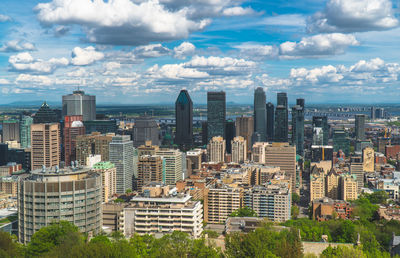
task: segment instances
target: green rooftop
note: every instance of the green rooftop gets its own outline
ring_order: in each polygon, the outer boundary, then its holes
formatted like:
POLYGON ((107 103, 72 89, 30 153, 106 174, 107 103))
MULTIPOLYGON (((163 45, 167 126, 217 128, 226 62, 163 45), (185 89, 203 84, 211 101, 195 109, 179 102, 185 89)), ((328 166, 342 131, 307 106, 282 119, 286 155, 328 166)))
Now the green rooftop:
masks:
POLYGON ((104 162, 99 162, 97 163, 93 166, 95 170, 96 169, 107 169, 114 168, 115 166, 114 164, 109 161, 102 161, 104 162))

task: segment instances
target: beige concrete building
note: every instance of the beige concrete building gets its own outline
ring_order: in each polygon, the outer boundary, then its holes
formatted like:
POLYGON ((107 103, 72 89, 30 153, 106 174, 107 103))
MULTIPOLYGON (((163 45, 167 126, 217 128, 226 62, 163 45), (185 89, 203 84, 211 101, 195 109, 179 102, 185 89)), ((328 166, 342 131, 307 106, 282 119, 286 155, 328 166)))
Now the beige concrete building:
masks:
POLYGON ((317 168, 318 167, 313 167, 311 171, 310 180, 310 202, 314 201, 313 200, 325 197, 325 176, 322 170, 317 168))
POLYGON ((101 161, 109 161, 109 146, 113 136, 115 136, 115 133, 102 134, 98 132, 94 132, 89 135, 81 135, 76 137, 76 159, 80 165, 86 165, 87 158, 91 155, 101 155, 101 161))
POLYGON ((332 161, 330 160, 322 160, 318 162, 311 162, 310 167, 316 166, 317 168, 321 168, 325 174, 327 174, 331 171, 332 167, 332 161))
POLYGON ((138 167, 137 188, 138 191, 141 192, 144 185, 145 185, 152 182, 162 182, 163 178, 163 174, 165 168, 165 164, 164 159, 160 156, 152 155, 154 156, 148 155, 144 155, 139 157, 138 167))
POLYGON ((163 182, 167 185, 175 185, 176 182, 179 181, 183 179, 183 172, 184 156, 182 152, 176 149, 161 148, 155 152, 155 154, 162 157, 165 161, 165 182, 163 182))
POLYGON ((363 158, 363 171, 368 173, 373 172, 375 172, 375 156, 374 149, 370 147, 365 147, 362 152, 363 158))
POLYGON ((146 141, 144 145, 142 145, 137 148, 139 157, 143 155, 155 155, 157 150, 159 150, 159 146, 155 145, 152 145, 152 141, 146 141))
POLYGON ((226 143, 224 139, 220 136, 217 136, 212 138, 207 146, 207 154, 208 162, 211 162, 220 163, 225 161, 226 143))
POLYGON ((242 207, 243 197, 243 189, 236 187, 235 188, 225 185, 215 185, 205 190, 204 203, 204 221, 208 223, 212 223, 216 224, 220 223, 224 223, 228 216, 233 212, 242 207))
POLYGON ((31 127, 31 170, 40 169, 44 166, 50 168, 54 166, 58 166, 60 162, 60 127, 59 123, 51 123, 47 124, 32 124, 31 127))
POLYGON ((265 164, 266 150, 266 148, 269 144, 267 142, 257 142, 253 144, 252 151, 252 161, 259 164, 265 164))
POLYGON ((4 177, 0 177, 0 192, 10 195, 13 197, 17 197, 18 183, 18 176, 6 176, 4 177))
POLYGON ((116 187, 116 172, 117 174, 116 168, 114 164, 108 161, 106 162, 100 162, 94 165, 92 170, 100 174, 102 179, 102 187, 103 185, 102 196, 103 202, 107 203, 113 196, 117 192, 116 187))
POLYGON ((245 139, 241 136, 237 136, 231 141, 232 151, 232 162, 240 164, 247 160, 247 143, 245 139))
POLYGON ((254 132, 254 121, 253 117, 249 116, 249 117, 242 116, 240 117, 236 117, 236 136, 241 136, 246 140, 247 146, 247 150, 250 150, 251 148, 251 139, 252 135, 254 132))
POLYGON ((296 191, 296 151, 296 146, 290 146, 289 143, 272 143, 272 145, 266 146, 265 160, 265 164, 269 166, 276 166, 280 167, 280 170, 285 172, 285 175, 290 176, 291 180, 292 192, 296 191))
POLYGON ((341 197, 342 199, 346 201, 351 200, 356 200, 358 197, 357 188, 357 180, 355 176, 353 175, 342 175, 340 179, 341 197))
POLYGON ((128 203, 115 203, 111 202, 109 203, 103 203, 102 206, 102 218, 103 230, 107 233, 109 233, 117 231, 122 231, 124 222, 123 220, 124 216, 123 211, 125 207, 129 205, 128 203))
POLYGON ((340 199, 339 183, 340 175, 339 175, 333 170, 332 170, 326 175, 325 180, 325 196, 326 196, 334 200, 336 200, 340 199))
POLYGON ((364 185, 364 176, 363 163, 359 163, 353 162, 350 165, 350 174, 355 176, 356 177, 357 185, 357 193, 360 194, 361 192, 361 190, 364 185))

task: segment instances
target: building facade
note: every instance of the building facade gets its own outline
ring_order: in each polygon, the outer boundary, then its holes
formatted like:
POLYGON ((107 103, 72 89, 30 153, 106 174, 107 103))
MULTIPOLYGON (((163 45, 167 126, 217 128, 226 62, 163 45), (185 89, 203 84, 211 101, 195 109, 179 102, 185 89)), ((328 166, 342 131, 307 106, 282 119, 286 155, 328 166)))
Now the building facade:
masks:
POLYGON ((164 184, 169 185, 175 185, 177 181, 183 180, 184 169, 185 171, 186 169, 186 159, 181 151, 174 149, 162 148, 158 149, 155 154, 162 157, 165 161, 165 172, 163 178, 163 180, 164 184))
POLYGON ((225 140, 225 134, 226 112, 226 95, 224 91, 218 92, 207 92, 207 138, 209 142, 213 137, 218 136, 222 136, 225 140))
POLYGON ((187 90, 181 90, 175 103, 176 130, 175 137, 175 144, 181 146, 185 146, 190 147, 193 143, 193 103, 187 90))
MULTIPOLYGON (((292 145, 296 145, 296 153, 301 156, 304 156, 304 106, 296 105, 292 108, 292 145)), ((296 99, 299 103, 304 105, 304 99, 296 99)))
POLYGON ((267 140, 268 142, 272 142, 274 138, 275 117, 275 109, 274 105, 270 102, 269 101, 266 105, 267 121, 267 140))
POLYGON ((207 154, 208 162, 212 162, 219 163, 224 162, 226 149, 225 140, 220 136, 216 136, 211 139, 207 146, 207 154))
POLYGON ((213 186, 205 190, 204 203, 204 221, 213 224, 224 223, 225 221, 231 213, 242 207, 243 199, 243 188, 234 188, 224 185, 222 186, 213 186))
POLYGON ((254 96, 254 131, 260 134, 261 140, 262 141, 266 141, 267 128, 266 111, 266 95, 262 87, 257 87, 259 88, 255 89, 254 96))
POLYGON ((253 117, 248 117, 242 116, 240 117, 236 117, 236 136, 241 136, 246 140, 247 144, 247 150, 251 150, 252 143, 251 141, 252 135, 254 131, 254 121, 253 117))
POLYGON ((63 136, 64 140, 63 144, 64 150, 64 158, 65 164, 69 165, 71 162, 76 160, 76 137, 80 135, 84 135, 85 133, 85 128, 82 122, 83 117, 80 115, 78 116, 64 116, 64 121, 63 136))
POLYGON ((231 143, 232 149, 232 162, 240 164, 247 160, 247 144, 246 140, 242 137, 240 136, 238 136, 234 138, 231 143))
POLYGON ((109 145, 112 140, 112 137, 116 135, 113 133, 106 134, 102 134, 98 132, 95 132, 89 135, 78 135, 76 138, 76 160, 82 165, 86 165, 87 158, 91 155, 101 155, 101 161, 109 161, 109 145))
POLYGON ((144 185, 154 182, 163 182, 163 178, 165 178, 165 160, 161 156, 151 155, 144 155, 139 157, 138 166, 137 189, 141 193, 144 185))
POLYGON ((58 166, 60 162, 60 127, 59 123, 53 123, 49 124, 31 124, 31 149, 32 147, 31 156, 31 169, 33 170, 41 168, 44 166, 50 168, 54 166, 58 166))
POLYGON ((136 118, 135 119, 135 125, 133 129, 133 134, 134 146, 137 147, 141 145, 144 145, 146 141, 150 141, 154 145, 160 145, 160 141, 159 134, 160 134, 158 125, 156 121, 151 117, 147 116, 140 116, 136 118))
POLYGON ((29 116, 22 116, 20 122, 20 144, 21 148, 30 148, 31 146, 31 135, 30 131, 31 129, 31 125, 33 122, 33 118, 29 116))
POLYGON ((108 161, 104 162, 99 162, 93 165, 93 171, 101 175, 102 187, 102 201, 106 203, 113 197, 113 195, 117 193, 116 186, 117 179, 116 176, 116 172, 117 174, 116 168, 114 164, 108 161))
POLYGON ((274 142, 288 142, 288 103, 287 94, 282 92, 277 94, 277 105, 275 111, 275 118, 274 137, 274 142))
POLYGON ((92 95, 87 95, 84 91, 76 90, 71 94, 62 96, 62 116, 82 116, 84 121, 89 121, 96 120, 96 96, 92 95))

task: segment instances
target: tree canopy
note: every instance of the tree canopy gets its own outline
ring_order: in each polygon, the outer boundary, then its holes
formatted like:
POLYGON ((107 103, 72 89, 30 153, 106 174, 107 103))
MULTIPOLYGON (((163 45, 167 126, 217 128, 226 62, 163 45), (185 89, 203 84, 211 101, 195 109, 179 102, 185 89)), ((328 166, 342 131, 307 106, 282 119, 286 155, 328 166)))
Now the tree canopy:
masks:
POLYGON ((246 207, 240 208, 230 214, 230 217, 257 217, 257 213, 249 207, 245 206, 246 207))

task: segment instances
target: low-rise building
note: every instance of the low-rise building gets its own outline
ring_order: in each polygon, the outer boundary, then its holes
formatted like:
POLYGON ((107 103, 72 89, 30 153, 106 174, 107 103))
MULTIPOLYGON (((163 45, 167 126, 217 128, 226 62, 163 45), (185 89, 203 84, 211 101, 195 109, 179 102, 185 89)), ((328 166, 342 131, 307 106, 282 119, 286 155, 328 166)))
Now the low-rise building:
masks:
POLYGON ((352 215, 353 210, 353 206, 348 202, 341 200, 334 200, 327 197, 316 199, 312 201, 312 215, 315 220, 319 221, 323 221, 333 219, 350 219, 352 215))

